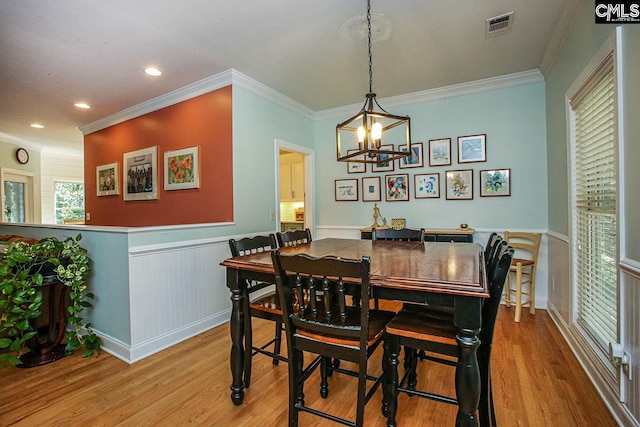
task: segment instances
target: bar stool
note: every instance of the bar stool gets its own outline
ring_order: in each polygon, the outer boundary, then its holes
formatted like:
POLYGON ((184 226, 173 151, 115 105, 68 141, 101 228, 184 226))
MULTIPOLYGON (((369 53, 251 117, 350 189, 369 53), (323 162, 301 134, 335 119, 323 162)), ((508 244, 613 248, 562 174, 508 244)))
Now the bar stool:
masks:
POLYGON ((520 322, 522 307, 527 305, 531 314, 535 314, 535 283, 538 255, 542 236, 541 233, 513 232, 505 231, 504 238, 508 245, 516 249, 518 258, 513 258, 509 276, 515 276, 515 289, 511 284, 511 277, 507 281, 505 286, 504 301, 507 307, 515 304, 515 322, 520 322), (527 287, 523 291, 523 286, 527 287))

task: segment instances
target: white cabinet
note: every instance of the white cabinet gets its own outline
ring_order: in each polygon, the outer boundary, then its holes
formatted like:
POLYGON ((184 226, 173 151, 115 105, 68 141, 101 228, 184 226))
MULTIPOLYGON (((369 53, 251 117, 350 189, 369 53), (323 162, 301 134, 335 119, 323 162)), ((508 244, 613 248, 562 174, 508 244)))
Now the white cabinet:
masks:
POLYGON ((280 201, 304 201, 304 168, 303 163, 281 163, 280 168, 280 201))

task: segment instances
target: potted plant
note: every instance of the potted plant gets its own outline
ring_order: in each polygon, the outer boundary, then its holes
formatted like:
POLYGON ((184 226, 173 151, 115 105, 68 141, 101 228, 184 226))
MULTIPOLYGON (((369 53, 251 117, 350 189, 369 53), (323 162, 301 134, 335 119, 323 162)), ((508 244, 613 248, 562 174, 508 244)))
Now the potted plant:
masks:
MULTIPOLYGON (((66 330, 66 344, 64 348, 64 355, 69 355, 79 348, 85 348, 85 358, 100 350, 101 339, 92 332, 91 324, 85 324, 81 316, 83 309, 92 305, 89 301, 95 296, 87 290, 86 278, 90 275, 90 260, 85 249, 79 245, 80 233, 75 239, 71 237, 61 240, 54 237, 45 238, 33 243, 22 240, 9 242, 5 250, 0 252, 0 352, 0 367, 21 364, 28 348, 35 352, 50 352, 52 348, 46 348, 40 343, 38 331, 34 326, 34 321, 42 315, 43 293, 43 286, 53 284, 62 285, 63 298, 71 300, 62 317, 63 321, 59 326, 57 345, 63 340, 66 330)), ((48 296, 52 299, 54 294, 51 289, 48 296)))

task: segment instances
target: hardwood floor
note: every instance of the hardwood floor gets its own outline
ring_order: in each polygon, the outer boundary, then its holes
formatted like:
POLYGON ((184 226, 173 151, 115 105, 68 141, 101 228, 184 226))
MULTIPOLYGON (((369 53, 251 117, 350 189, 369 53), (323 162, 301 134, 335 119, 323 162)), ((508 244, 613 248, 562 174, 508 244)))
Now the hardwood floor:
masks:
MULTIPOLYGON (((9 368, 0 371, 0 426, 176 426, 191 425, 214 426, 287 426, 287 366, 284 362, 275 367, 265 356, 255 356, 251 389, 246 390, 244 405, 237 407, 229 401, 231 378, 228 359, 230 347, 229 326, 225 324, 132 365, 127 364, 104 352, 97 358, 84 359, 78 354, 43 367, 28 369, 9 368)), ((540 309, 534 317, 526 313, 519 324, 513 322, 513 309, 500 307, 492 357, 492 374, 498 424, 502 427, 521 426, 544 427, 593 426, 605 427, 617 425, 546 312, 540 309)), ((453 426, 457 407, 416 397, 400 395, 397 421, 399 426, 453 426)), ((305 389, 308 402, 351 418, 354 406, 355 379, 337 374, 330 378, 330 394, 327 400, 319 398, 317 374, 305 389)), ((429 389, 453 395, 453 369, 425 361, 419 363, 419 384, 429 384, 429 389)), ((387 424, 380 411, 381 390, 366 407, 366 426, 383 427, 387 424)), ((254 341, 259 342, 273 333, 273 323, 257 319, 254 323, 254 341)), ((308 414, 300 414, 300 426, 334 426, 339 425, 308 414)), ((380 368, 381 348, 370 364, 371 370, 377 372, 380 368)))

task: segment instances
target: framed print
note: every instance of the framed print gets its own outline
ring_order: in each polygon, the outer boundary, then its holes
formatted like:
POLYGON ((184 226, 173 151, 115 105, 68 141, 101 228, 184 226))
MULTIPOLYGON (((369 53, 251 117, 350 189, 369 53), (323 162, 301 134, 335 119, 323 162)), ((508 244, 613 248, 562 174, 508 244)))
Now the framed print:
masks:
POLYGON ((119 194, 118 169, 118 162, 109 164, 97 166, 96 169, 97 196, 106 196, 117 195, 119 194))
POLYGON ((452 170, 446 171, 446 200, 469 200, 473 199, 473 170, 470 169, 466 170, 452 170))
MULTIPOLYGON (((394 171, 394 161, 389 161, 376 164, 372 164, 372 172, 387 172, 394 171)), ((393 151, 393 145, 381 145, 380 150, 386 150, 393 151)), ((387 154, 380 154, 380 158, 384 159, 391 157, 387 154)))
POLYGON ((386 187, 386 201, 409 201, 409 189, 408 174, 395 174, 393 175, 385 175, 386 187))
POLYGON ((480 196, 483 197, 510 196, 510 169, 504 169, 482 170, 479 172, 480 184, 480 196))
POLYGON ((458 163, 463 163, 482 162, 486 161, 486 134, 479 134, 468 136, 458 137, 458 163))
POLYGON ((196 146, 173 151, 166 151, 164 154, 164 190, 175 190, 199 188, 199 147, 196 146))
POLYGON ((158 198, 157 183, 157 146, 151 147, 123 154, 123 199, 126 201, 141 200, 152 200, 158 198))
MULTIPOLYGON (((347 172, 351 174, 352 173, 366 173, 366 163, 348 162, 347 163, 347 172)), ((353 149, 351 150, 347 150, 347 153, 350 154, 358 151, 357 149, 353 149)), ((354 158, 355 159, 363 159, 364 161, 364 155, 361 155, 354 158)))
POLYGON ((432 198, 440 198, 440 173, 433 173, 431 174, 418 174, 414 175, 415 199, 432 198))
POLYGON ((376 176, 377 177, 370 177, 362 178, 362 199, 364 202, 377 201, 381 201, 381 178, 376 176))
POLYGON ((451 165, 451 138, 445 138, 441 139, 429 140, 429 166, 444 166, 451 165))
POLYGON ((344 179, 342 180, 335 180, 335 201, 358 201, 358 179, 344 179))
MULTIPOLYGON (((423 167, 423 143, 412 143, 410 149, 411 147, 411 155, 399 159, 399 167, 402 169, 406 168, 410 168, 423 167)), ((407 149, 406 145, 399 145, 399 150, 405 153, 407 149)))

